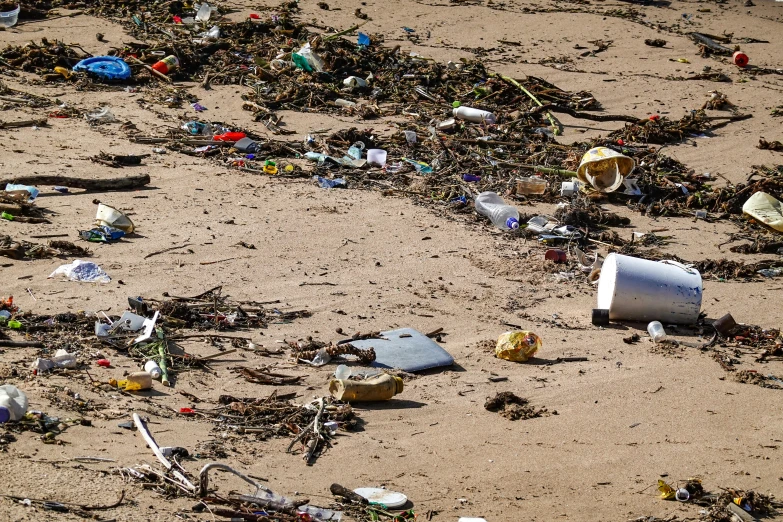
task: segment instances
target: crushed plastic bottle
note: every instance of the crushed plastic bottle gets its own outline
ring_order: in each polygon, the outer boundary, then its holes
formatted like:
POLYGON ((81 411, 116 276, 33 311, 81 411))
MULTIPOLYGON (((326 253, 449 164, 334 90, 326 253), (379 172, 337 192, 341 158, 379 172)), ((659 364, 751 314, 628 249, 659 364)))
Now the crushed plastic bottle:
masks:
POLYGON ((118 121, 114 115, 108 107, 102 107, 91 113, 85 115, 86 120, 91 123, 112 123, 118 121))
POLYGON ((365 146, 363 142, 356 142, 349 148, 348 152, 348 156, 354 159, 361 159, 362 155, 362 151, 364 150, 365 146))
POLYGON ((488 217, 495 226, 503 230, 511 230, 519 228, 519 214, 516 208, 506 204, 498 194, 494 192, 481 192, 475 199, 475 207, 477 212, 488 217))
POLYGON ((196 21, 206 22, 210 19, 212 10, 208 3, 204 2, 200 6, 197 11, 195 18, 196 21))

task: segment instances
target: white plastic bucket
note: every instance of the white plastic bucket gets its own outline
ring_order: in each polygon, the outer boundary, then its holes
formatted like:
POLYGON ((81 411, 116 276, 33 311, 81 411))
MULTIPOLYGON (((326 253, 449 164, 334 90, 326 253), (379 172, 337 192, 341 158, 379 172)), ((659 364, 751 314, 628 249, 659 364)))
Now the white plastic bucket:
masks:
POLYGON ((656 320, 666 324, 694 324, 699 317, 702 298, 702 280, 699 272, 674 261, 663 261, 657 262, 612 253, 608 255, 602 266, 597 295, 597 309, 609 309, 609 320, 619 320, 648 322, 656 320))
POLYGON ((385 166, 387 158, 387 151, 380 149, 367 149, 367 161, 368 163, 377 165, 381 167, 385 166))

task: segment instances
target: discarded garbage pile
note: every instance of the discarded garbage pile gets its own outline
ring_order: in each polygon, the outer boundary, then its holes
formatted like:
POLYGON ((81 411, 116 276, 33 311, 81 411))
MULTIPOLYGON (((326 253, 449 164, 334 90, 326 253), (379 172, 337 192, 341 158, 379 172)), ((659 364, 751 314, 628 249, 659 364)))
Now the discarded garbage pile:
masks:
POLYGON ((274 394, 266 398, 240 398, 224 395, 219 398, 219 407, 208 410, 195 409, 194 416, 210 418, 215 424, 215 430, 230 430, 238 434, 254 435, 258 440, 264 440, 274 437, 294 437, 287 449, 288 452, 301 452, 305 460, 310 463, 329 446, 337 431, 352 431, 356 428, 358 421, 350 405, 340 403, 331 398, 322 398, 307 404, 299 405, 290 400, 291 395, 280 395, 274 394))
POLYGON ((43 215, 40 208, 36 207, 34 203, 35 198, 38 194, 38 190, 34 188, 11 184, 3 184, 0 181, 0 186, 5 186, 5 190, 0 193, 0 218, 5 220, 29 223, 47 223, 49 222, 43 215))
MULTIPOLYGON (((171 79, 201 80, 204 86, 214 83, 241 83, 250 87, 244 106, 274 134, 287 134, 275 110, 319 111, 360 116, 365 119, 394 115, 408 116, 409 122, 388 139, 376 137, 371 130, 344 130, 322 139, 313 133, 303 143, 266 140, 249 132, 211 121, 185 121, 181 132, 163 137, 132 135, 135 142, 164 145, 187 154, 211 157, 248 172, 287 176, 303 174, 298 165, 277 166, 280 158, 307 158, 317 164, 317 182, 324 187, 363 187, 410 195, 436 204, 449 203, 453 210, 464 212, 477 193, 491 191, 523 200, 561 201, 583 190, 594 197, 609 197, 652 215, 691 216, 690 208, 705 208, 699 199, 708 192, 709 176, 699 176, 646 144, 674 142, 750 116, 709 117, 696 109, 677 122, 655 115, 642 117, 586 112, 600 108, 597 100, 588 92, 568 93, 535 76, 517 80, 489 71, 478 60, 444 64, 380 45, 382 37, 360 33, 356 42, 347 39, 359 26, 332 34, 314 34, 297 18, 298 8, 290 2, 240 22, 225 21, 218 8, 208 5, 133 3, 117 5, 86 1, 86 12, 118 21, 148 44, 131 44, 116 56, 87 58, 72 67, 95 80, 124 81, 146 73, 164 83, 149 92, 158 102, 178 107, 184 100, 203 112, 193 95, 167 85, 171 79), (624 121, 629 125, 604 139, 565 146, 555 143, 551 136, 560 132, 557 113, 595 121, 624 121), (329 169, 338 169, 342 177, 329 176, 329 169)), ((7 50, 18 60, 28 56, 67 54, 68 46, 54 44, 56 52, 41 52, 46 46, 7 50)), ((95 160, 121 167, 124 161, 100 156, 95 160)))
POLYGON ((629 144, 636 143, 659 144, 676 143, 690 137, 699 136, 720 128, 732 122, 744 120, 752 117, 752 114, 725 116, 707 116, 703 109, 692 111, 684 116, 680 120, 674 121, 664 117, 651 118, 640 123, 627 124, 624 128, 612 132, 609 136, 615 140, 620 139, 629 144))
POLYGON ((200 331, 211 330, 235 330, 247 328, 264 328, 272 321, 290 321, 297 318, 309 317, 311 312, 304 310, 283 312, 276 308, 268 309, 264 306, 278 304, 280 301, 262 302, 251 301, 241 302, 232 301, 227 295, 222 295, 222 286, 218 286, 200 294, 190 297, 170 296, 167 292, 163 293, 164 300, 150 299, 144 301, 158 306, 160 313, 174 324, 180 327, 194 328, 200 331))
POLYGON ((376 357, 375 351, 372 347, 365 349, 358 348, 349 343, 335 345, 316 340, 310 337, 304 341, 289 341, 288 344, 293 350, 293 356, 296 360, 308 362, 316 366, 324 364, 333 358, 341 356, 350 355, 355 356, 358 361, 365 364, 375 361, 376 357))
MULTIPOLYGON (((161 471, 148 464, 117 469, 117 473, 130 481, 142 481, 166 496, 178 495, 195 496, 201 501, 192 510, 198 512, 208 509, 211 514, 235 520, 262 522, 274 521, 287 522, 306 520, 313 522, 340 521, 343 514, 342 509, 350 510, 350 515, 360 521, 375 521, 388 518, 392 520, 414 520, 413 510, 393 514, 387 510, 403 507, 408 498, 399 493, 371 488, 359 488, 352 492, 336 484, 331 487, 331 491, 339 500, 328 509, 309 505, 309 500, 284 497, 227 465, 215 462, 205 464, 199 473, 197 485, 192 482, 187 472, 176 458, 188 456, 187 449, 174 447, 160 447, 147 427, 146 422, 135 412, 133 416, 135 426, 166 471, 161 471), (231 473, 251 485, 253 489, 250 494, 215 495, 210 493, 208 473, 212 470, 219 470, 231 473), (371 501, 380 505, 370 505, 371 501)), ((321 422, 326 400, 320 398, 312 410, 313 419, 292 442, 291 447, 299 441, 306 446, 305 457, 309 462, 318 443, 333 426, 334 421, 321 422), (315 434, 308 443, 305 434, 315 434)), ((226 398, 234 411, 248 412, 252 406, 250 402, 237 402, 232 398, 226 398)), ((281 423, 290 422, 291 408, 283 404, 284 412, 275 414, 281 423)), ((299 407, 293 413, 293 417, 311 409, 299 407)), ((267 405, 271 408, 277 406, 277 400, 267 405)))
POLYGON ((734 381, 754 384, 768 388, 783 389, 783 379, 772 375, 765 375, 759 370, 738 370, 737 365, 742 364, 742 357, 753 357, 754 362, 762 364, 783 358, 783 340, 778 329, 765 329, 760 326, 736 323, 732 316, 728 314, 713 324, 720 342, 710 344, 713 358, 728 372, 732 372, 734 381))
MULTIPOLYGON (((129 391, 149 390, 156 378, 168 386, 173 375, 188 368, 206 366, 210 360, 241 348, 250 349, 250 340, 245 337, 211 334, 207 330, 222 331, 266 328, 272 320, 287 321, 310 315, 308 311, 283 312, 277 309, 264 308, 264 303, 231 301, 229 296, 222 295, 222 287, 216 287, 194 297, 174 297, 160 301, 129 298, 130 309, 119 317, 102 316, 107 322, 94 314, 78 313, 64 313, 52 315, 39 315, 23 312, 13 304, 13 297, 1 303, 0 318, 8 327, 24 334, 28 340, 22 341, 0 340, 6 346, 31 347, 40 348, 39 358, 32 365, 37 373, 64 368, 84 367, 85 363, 108 367, 112 364, 104 357, 95 357, 88 362, 85 346, 96 349, 92 354, 99 353, 102 344, 109 345, 135 359, 144 370, 133 373, 122 379, 112 379, 108 384, 129 391), (198 357, 187 353, 179 344, 196 339, 209 339, 218 347, 217 340, 227 340, 235 350, 223 350, 211 356, 198 357), (195 329, 205 333, 185 334, 182 329, 195 329)), ((265 374, 272 384, 276 379, 282 384, 285 376, 245 368, 248 378, 261 379, 265 374)))
MULTIPOLYGON (((40 109, 51 106, 55 103, 48 98, 27 92, 17 90, 7 86, 1 79, 0 81, 0 107, 7 109, 21 107, 28 107, 36 109, 40 109)), ((0 128, 7 128, 16 125, 12 122, 3 122, 0 126, 0 128)))
POLYGON ((309 505, 309 500, 285 497, 226 465, 211 463, 203 467, 199 476, 198 496, 201 502, 194 507, 194 511, 201 512, 209 509, 210 514, 234 520, 244 520, 250 522, 288 522, 301 521, 318 522, 339 521, 345 516, 350 520, 365 522, 384 520, 395 522, 402 522, 406 520, 415 520, 416 516, 413 509, 398 511, 408 503, 407 496, 401 493, 380 488, 358 488, 353 491, 338 484, 331 484, 330 491, 335 498, 328 509, 309 505), (251 485, 253 489, 251 494, 212 495, 209 490, 209 472, 212 468, 229 472, 251 485))
POLYGON ((54 240, 49 241, 46 245, 38 244, 22 240, 16 241, 10 236, 6 236, 0 235, 0 255, 14 259, 28 259, 75 256, 89 256, 90 252, 86 249, 68 241, 54 240))
POLYGON ((783 507, 783 503, 776 501, 773 496, 764 494, 751 490, 745 490, 733 488, 719 488, 723 491, 718 494, 706 492, 701 480, 697 478, 690 478, 678 487, 674 487, 662 480, 658 479, 658 489, 662 500, 674 500, 684 503, 694 504, 706 508, 702 510, 698 520, 705 522, 727 522, 751 520, 757 520, 761 517, 773 517, 778 514, 777 510, 783 507))

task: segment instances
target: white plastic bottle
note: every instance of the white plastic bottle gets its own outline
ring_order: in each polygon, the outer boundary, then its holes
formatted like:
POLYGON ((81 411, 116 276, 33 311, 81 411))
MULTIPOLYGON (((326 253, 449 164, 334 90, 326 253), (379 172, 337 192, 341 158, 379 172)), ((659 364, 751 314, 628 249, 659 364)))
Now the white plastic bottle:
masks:
POLYGON ((457 118, 476 123, 485 123, 492 124, 496 123, 496 117, 492 112, 465 106, 461 106, 453 109, 453 115, 457 118))
POLYGON ((144 366, 144 370, 150 374, 153 379, 160 379, 162 375, 162 371, 157 362, 153 360, 148 360, 144 366))
POLYGON ((515 207, 506 204, 498 194, 494 192, 482 192, 475 198, 475 207, 477 212, 488 217, 496 227, 505 230, 517 229, 519 226, 519 213, 515 207))
POLYGON ((0 386, 0 424, 10 421, 16 421, 21 419, 27 411, 28 405, 28 400, 26 394, 14 386, 9 384, 0 386))

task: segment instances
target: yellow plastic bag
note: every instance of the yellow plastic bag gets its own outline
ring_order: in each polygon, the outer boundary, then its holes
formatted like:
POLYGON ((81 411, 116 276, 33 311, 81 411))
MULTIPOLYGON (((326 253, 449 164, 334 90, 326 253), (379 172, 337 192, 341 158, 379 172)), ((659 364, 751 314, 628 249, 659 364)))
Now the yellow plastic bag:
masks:
POLYGON ((499 338, 495 350, 496 357, 506 360, 517 362, 525 362, 537 352, 542 347, 542 341, 536 334, 529 331, 514 331, 504 333, 499 338))
POLYGON ((676 492, 673 488, 664 481, 658 478, 658 489, 661 494, 661 499, 666 500, 671 500, 675 498, 676 492))
POLYGON ((757 192, 745 202, 742 208, 744 213, 777 231, 783 232, 783 204, 773 196, 764 192, 757 192))

